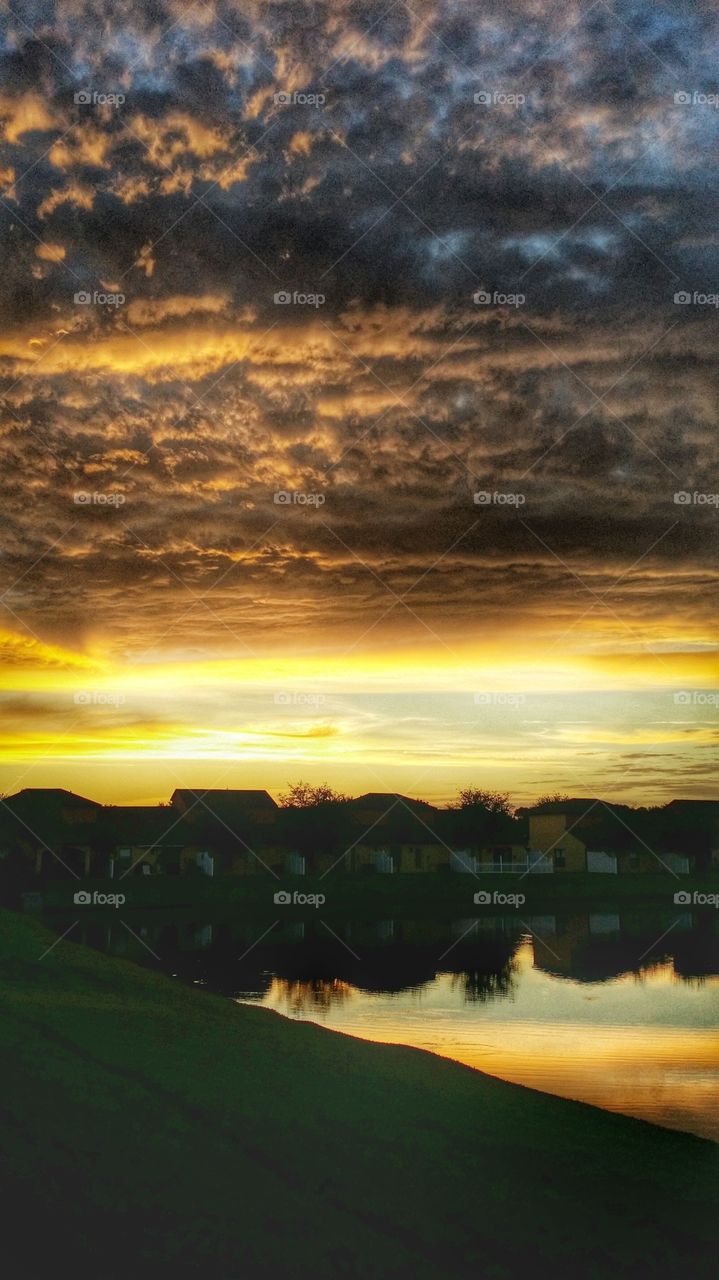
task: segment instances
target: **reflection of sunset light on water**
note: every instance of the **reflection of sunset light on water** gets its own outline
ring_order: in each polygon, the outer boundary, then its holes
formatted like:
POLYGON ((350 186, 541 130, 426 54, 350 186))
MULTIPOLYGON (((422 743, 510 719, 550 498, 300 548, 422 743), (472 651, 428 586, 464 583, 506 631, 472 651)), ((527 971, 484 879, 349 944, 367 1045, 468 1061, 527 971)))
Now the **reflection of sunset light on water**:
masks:
POLYGON ((296 1015, 328 1010, 333 1006, 349 999, 355 994, 355 988, 339 979, 327 980, 291 980, 274 977, 267 995, 266 1002, 281 1011, 288 1011, 296 1015))
POLYGON ((325 1027, 373 1041, 397 1043, 432 1051, 506 1080, 719 1140, 719 1036, 716 1028, 719 978, 684 980, 668 961, 603 982, 582 982, 552 974, 552 956, 543 969, 534 958, 543 951, 537 941, 521 944, 513 960, 511 985, 476 1000, 467 994, 467 975, 445 972, 423 986, 391 994, 366 992, 339 980, 293 981, 275 978, 261 1003, 288 1016, 319 1021, 325 1027))

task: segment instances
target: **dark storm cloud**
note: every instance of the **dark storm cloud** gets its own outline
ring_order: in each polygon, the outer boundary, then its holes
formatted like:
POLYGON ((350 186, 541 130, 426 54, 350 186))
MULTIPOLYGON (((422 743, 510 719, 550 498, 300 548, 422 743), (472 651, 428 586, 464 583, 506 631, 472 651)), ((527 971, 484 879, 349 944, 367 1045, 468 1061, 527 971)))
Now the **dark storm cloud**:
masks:
MULTIPOLYGON (((299 5, 39 6, 4 22, 0 232, 5 253, 0 292, 4 467, 3 571, 13 611, 54 634, 80 632, 89 607, 124 649, 149 643, 159 610, 171 614, 213 583, 213 608, 235 628, 303 627, 307 611, 322 628, 354 627, 421 577, 414 600, 422 616, 457 633, 470 626, 479 594, 489 628, 509 612, 527 623, 544 610, 561 622, 623 575, 616 608, 659 627, 673 613, 704 634, 712 605, 690 603, 683 585, 701 583, 716 548, 716 506, 673 503, 675 491, 716 491, 716 316, 709 303, 675 304, 677 292, 712 294, 717 282, 716 179, 708 165, 718 130, 712 51, 718 20, 712 4, 565 5, 432 3, 299 5), (277 490, 323 495, 322 507, 284 509, 272 500, 277 490), (275 303, 282 289, 325 296, 318 307, 275 303), (78 291, 123 294, 118 307, 74 303, 78 291), (525 296, 521 305, 474 304, 479 291, 525 296), (522 503, 476 505, 475 492, 520 494, 522 503), (76 102, 80 92, 122 96, 123 102, 76 102)), ((217 634, 212 616, 200 609, 187 621, 205 641, 217 634)))

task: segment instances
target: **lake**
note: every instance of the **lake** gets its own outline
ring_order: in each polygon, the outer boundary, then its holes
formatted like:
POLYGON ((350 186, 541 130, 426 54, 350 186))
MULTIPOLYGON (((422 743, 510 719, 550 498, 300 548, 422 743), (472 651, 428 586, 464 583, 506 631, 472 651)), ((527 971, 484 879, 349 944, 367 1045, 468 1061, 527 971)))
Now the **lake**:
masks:
POLYGON ((223 918, 201 920, 162 911, 84 916, 73 932, 73 939, 163 969, 170 974, 239 1000, 364 1039, 414 1045, 508 1080, 719 1141, 719 912, 633 911, 626 913, 582 912, 526 917, 488 915, 450 920, 343 920, 293 911, 278 920, 223 918))

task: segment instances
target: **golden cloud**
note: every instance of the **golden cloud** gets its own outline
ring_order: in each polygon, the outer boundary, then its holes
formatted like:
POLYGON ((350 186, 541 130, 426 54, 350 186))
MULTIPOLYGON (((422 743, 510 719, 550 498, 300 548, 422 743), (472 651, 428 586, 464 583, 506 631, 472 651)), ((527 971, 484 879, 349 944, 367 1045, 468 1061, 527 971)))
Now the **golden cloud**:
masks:
POLYGON ((0 124, 4 141, 15 145, 24 133, 34 131, 47 131, 57 127, 57 120, 50 110, 45 100, 38 94, 29 92, 16 97, 0 94, 0 124))

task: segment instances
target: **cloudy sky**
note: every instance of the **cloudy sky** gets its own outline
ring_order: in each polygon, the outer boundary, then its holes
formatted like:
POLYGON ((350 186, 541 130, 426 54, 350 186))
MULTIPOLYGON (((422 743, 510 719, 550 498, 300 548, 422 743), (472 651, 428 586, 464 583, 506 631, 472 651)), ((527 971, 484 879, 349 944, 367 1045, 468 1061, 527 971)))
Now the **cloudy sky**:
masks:
POLYGON ((1 422, 0 614, 0 789, 61 784, 106 800, 162 799, 177 785, 268 785, 275 793, 298 776, 359 790, 400 789, 441 801, 469 782, 503 787, 522 801, 550 788, 638 801, 718 794, 717 527, 718 4, 714 1, 365 0, 154 3, 29 0, 18 10, 0 5, 1 422))

